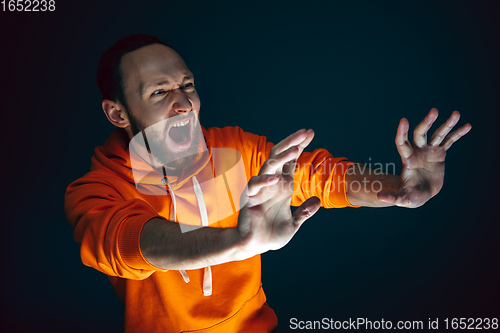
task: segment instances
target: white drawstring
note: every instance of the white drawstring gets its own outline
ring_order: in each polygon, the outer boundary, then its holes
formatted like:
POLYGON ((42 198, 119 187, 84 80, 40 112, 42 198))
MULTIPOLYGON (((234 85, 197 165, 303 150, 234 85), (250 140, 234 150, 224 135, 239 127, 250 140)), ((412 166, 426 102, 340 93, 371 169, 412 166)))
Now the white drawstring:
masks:
MULTIPOLYGON (((208 226, 208 216, 206 207, 201 188, 195 176, 193 176, 192 179, 193 184, 194 192, 196 196, 201 217, 202 226, 208 226)), ((210 266, 204 268, 203 291, 204 296, 210 296, 212 293, 212 275, 210 266)), ((170 211, 170 220, 176 222, 176 202, 174 193, 172 188, 169 182, 167 177, 165 177, 167 185, 169 189, 170 195, 172 199, 173 205, 173 210, 170 211)), ((189 276, 185 270, 179 270, 182 277, 186 283, 190 282, 189 276)))
POLYGON ((190 279, 186 271, 184 270, 179 270, 180 273, 186 283, 189 283, 190 281, 190 279))
MULTIPOLYGON (((174 193, 173 195, 173 190, 169 182, 167 177, 162 178, 166 180, 166 183, 169 189, 169 192, 173 202, 173 210, 170 210, 170 221, 176 222, 176 201, 174 193)), ((163 184, 163 179, 162 182, 163 184)))
POLYGON ((212 278, 211 267, 209 266, 207 267, 205 267, 204 272, 203 291, 204 296, 210 296, 212 293, 212 278))
MULTIPOLYGON (((200 186, 198 181, 194 175, 192 179, 193 183, 194 191, 196 196, 201 216, 202 226, 209 226, 208 220, 208 216, 204 199, 203 198, 203 194, 200 186)), ((212 275, 210 266, 205 267, 204 273, 203 290, 204 296, 210 296, 212 293, 212 275)))
MULTIPOLYGON (((173 190, 169 182, 167 177, 165 176, 162 180, 162 183, 165 183, 163 180, 166 180, 166 184, 168 186, 170 195, 172 199, 173 205, 173 209, 170 210, 170 216, 169 220, 175 222, 176 220, 176 201, 174 193, 173 195, 173 190)), ((186 283, 190 283, 190 278, 185 270, 179 270, 180 273, 186 283)))
POLYGON ((201 217, 202 225, 203 226, 208 226, 208 217, 202 191, 198 181, 197 182, 196 176, 193 176, 192 181, 193 181, 194 189, 195 194, 197 199, 201 217))

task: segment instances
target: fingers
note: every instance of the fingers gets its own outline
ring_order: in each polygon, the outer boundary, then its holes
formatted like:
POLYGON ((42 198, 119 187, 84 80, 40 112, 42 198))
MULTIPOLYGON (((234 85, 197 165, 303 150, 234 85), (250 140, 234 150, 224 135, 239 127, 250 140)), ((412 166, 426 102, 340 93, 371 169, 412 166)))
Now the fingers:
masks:
POLYGON ((259 172, 259 175, 268 174, 274 174, 282 170, 283 165, 288 162, 298 158, 299 152, 299 148, 295 146, 292 146, 278 154, 273 157, 270 157, 263 165, 259 172))
POLYGON ((296 166, 296 163, 297 159, 290 160, 292 161, 287 162, 283 165, 282 172, 285 175, 290 175, 293 179, 294 175, 296 166))
POLYGON ((248 197, 251 197, 256 195, 263 187, 272 185, 277 183, 279 179, 279 175, 275 174, 264 174, 266 175, 261 175, 252 177, 248 183, 247 192, 248 197))
POLYGON ((444 124, 439 127, 433 134, 429 143, 430 145, 435 146, 439 146, 443 140, 450 131, 458 122, 460 118, 460 114, 458 111, 454 111, 444 124))
POLYGON ((296 160, 302 152, 310 143, 314 137, 314 131, 311 129, 308 130, 302 129, 287 137, 272 148, 269 159, 265 162, 259 173, 260 174, 282 173, 294 175, 295 170, 296 160))
POLYGON ((310 143, 314 137, 314 130, 310 129, 306 131, 306 138, 296 147, 298 147, 298 151, 297 158, 296 158, 295 159, 284 164, 282 169, 282 173, 287 175, 291 175, 292 179, 295 172, 296 164, 297 159, 301 154, 303 151, 310 143))
POLYGON ((420 148, 424 147, 427 143, 427 132, 437 118, 438 114, 438 110, 436 108, 432 108, 424 120, 418 124, 413 133, 413 142, 416 147, 420 148))
MULTIPOLYGON (((458 122, 460 118, 460 114, 458 111, 454 111, 444 124, 439 127, 433 134, 429 143, 430 146, 437 146, 442 145, 445 151, 449 149, 453 143, 469 132, 472 127, 470 124, 466 124, 451 134, 448 134, 451 130, 458 122)), ((426 135, 428 130, 437 118, 438 112, 436 108, 433 108, 422 122, 415 128, 413 141, 416 147, 421 148, 426 145, 426 135)))
POLYGON ((409 124, 407 118, 402 118, 399 124, 395 141, 397 148, 398 151, 403 161, 404 161, 409 158, 412 154, 413 150, 408 140, 408 136, 409 124))
POLYGON ((314 132, 311 130, 306 131, 305 129, 302 129, 289 136, 274 146, 271 150, 270 158, 277 155, 293 146, 298 146, 299 149, 304 149, 312 140, 314 136, 314 132))
POLYGON ((468 123, 452 133, 448 136, 446 138, 442 146, 445 150, 445 151, 449 149, 452 145, 454 142, 458 141, 461 137, 465 135, 471 130, 472 126, 468 123))
POLYGON ((315 132, 311 129, 308 129, 306 132, 306 137, 299 145, 300 152, 301 152, 310 144, 314 137, 315 132))
POLYGON ((293 178, 291 182, 289 177, 284 177, 279 174, 270 175, 266 174, 264 175, 256 176, 252 177, 248 184, 247 191, 242 196, 240 200, 240 207, 244 206, 251 207, 257 206, 266 203, 266 207, 271 205, 277 201, 281 200, 287 197, 291 198, 293 191, 293 178))
POLYGON ((319 209, 321 205, 320 199, 316 197, 311 197, 304 202, 300 207, 296 209, 292 216, 293 216, 293 220, 294 226, 298 229, 304 222, 315 214, 319 209))

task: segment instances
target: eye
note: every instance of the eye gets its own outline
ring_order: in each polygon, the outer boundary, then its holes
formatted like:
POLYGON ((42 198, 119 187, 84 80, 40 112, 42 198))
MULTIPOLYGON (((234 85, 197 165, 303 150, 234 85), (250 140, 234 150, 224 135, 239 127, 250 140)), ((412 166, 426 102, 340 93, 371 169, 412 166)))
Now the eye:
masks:
POLYGON ((194 88, 194 84, 192 83, 188 83, 184 85, 183 84, 182 89, 189 90, 193 88, 194 88))
POLYGON ((151 97, 156 96, 160 96, 166 93, 168 91, 162 90, 164 89, 160 89, 155 91, 151 94, 151 97))

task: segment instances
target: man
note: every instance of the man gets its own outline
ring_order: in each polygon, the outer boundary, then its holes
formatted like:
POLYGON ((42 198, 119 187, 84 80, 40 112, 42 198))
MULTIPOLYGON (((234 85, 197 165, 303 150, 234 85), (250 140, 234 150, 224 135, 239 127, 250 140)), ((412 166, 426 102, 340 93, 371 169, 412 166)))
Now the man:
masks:
POLYGON ((102 55, 98 68, 98 83, 103 96, 102 108, 108 120, 117 128, 103 146, 96 148, 90 172, 70 185, 65 197, 65 210, 76 240, 81 243, 82 263, 106 273, 118 296, 124 304, 125 331, 134 332, 171 332, 192 331, 221 332, 271 332, 277 325, 277 318, 266 302, 260 279, 260 254, 286 246, 303 222, 323 207, 391 206, 418 207, 439 192, 443 184, 445 151, 472 127, 468 124, 448 135, 460 117, 456 111, 433 135, 427 144, 426 133, 438 115, 434 108, 415 129, 413 146, 408 141, 409 122, 403 118, 397 130, 396 145, 404 164, 401 176, 374 173, 342 158, 334 157, 325 150, 318 149, 311 153, 302 152, 313 139, 314 131, 299 130, 274 146, 264 137, 245 132, 238 127, 204 129, 199 125, 200 101, 195 88, 193 76, 178 53, 155 37, 144 35, 133 35, 119 41, 102 55), (299 206, 292 215, 290 205, 299 206), (239 182, 247 185, 246 189, 236 186, 239 182), (220 203, 226 199, 226 207, 220 203))

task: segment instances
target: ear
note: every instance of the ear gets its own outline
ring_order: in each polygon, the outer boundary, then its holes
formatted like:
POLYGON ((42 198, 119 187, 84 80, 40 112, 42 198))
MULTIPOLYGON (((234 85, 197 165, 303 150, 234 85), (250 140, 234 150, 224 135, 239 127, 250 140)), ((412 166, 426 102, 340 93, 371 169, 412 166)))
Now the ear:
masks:
POLYGON ((102 102, 102 107, 105 114, 108 120, 114 125, 120 128, 125 128, 130 125, 130 123, 127 112, 121 103, 105 99, 102 102))

